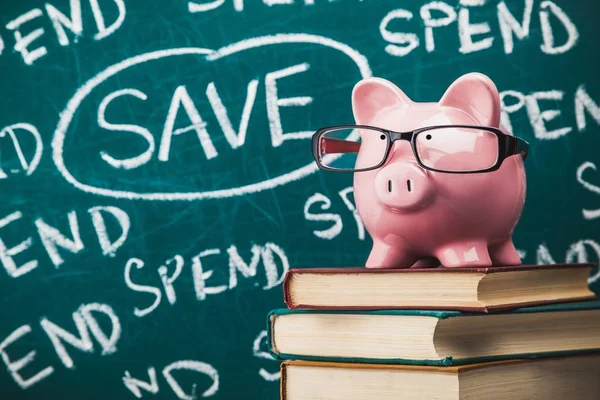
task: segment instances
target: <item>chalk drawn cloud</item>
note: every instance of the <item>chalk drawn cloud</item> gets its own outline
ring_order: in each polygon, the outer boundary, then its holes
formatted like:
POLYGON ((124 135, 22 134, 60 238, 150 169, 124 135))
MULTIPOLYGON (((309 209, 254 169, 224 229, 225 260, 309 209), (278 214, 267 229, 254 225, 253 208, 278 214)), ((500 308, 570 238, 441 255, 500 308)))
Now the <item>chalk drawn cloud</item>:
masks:
POLYGON ((344 44, 325 37, 301 33, 299 34, 280 34, 246 39, 214 51, 206 48, 178 48, 161 50, 143 54, 129 58, 107 68, 92 78, 79 88, 60 115, 60 119, 54 134, 52 145, 54 162, 58 170, 68 182, 81 191, 92 194, 109 197, 136 200, 165 201, 211 199, 233 197, 268 190, 300 179, 316 172, 318 168, 314 162, 259 182, 255 182, 233 187, 215 190, 164 192, 145 192, 101 187, 78 180, 70 171, 64 158, 64 152, 67 133, 77 111, 85 99, 89 95, 105 81, 132 67, 157 60, 173 57, 194 55, 203 57, 209 61, 214 61, 246 50, 275 45, 288 44, 311 44, 337 51, 351 60, 355 65, 359 73, 363 78, 371 76, 371 72, 367 59, 357 51, 344 44))

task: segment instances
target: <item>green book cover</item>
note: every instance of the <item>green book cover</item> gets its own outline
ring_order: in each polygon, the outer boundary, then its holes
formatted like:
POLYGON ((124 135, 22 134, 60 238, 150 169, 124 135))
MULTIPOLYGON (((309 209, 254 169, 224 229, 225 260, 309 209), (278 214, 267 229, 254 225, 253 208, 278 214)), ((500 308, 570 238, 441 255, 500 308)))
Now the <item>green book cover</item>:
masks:
MULTIPOLYGON (((278 360, 298 360, 367 363, 394 364, 445 366, 461 365, 482 362, 509 359, 546 357, 565 355, 571 355, 600 352, 600 346, 596 349, 592 349, 568 351, 554 351, 539 353, 528 353, 472 358, 455 358, 451 356, 439 359, 424 359, 420 360, 406 359, 353 358, 339 357, 327 357, 289 354, 278 352, 273 348, 273 317, 290 314, 348 314, 381 315, 420 316, 442 319, 467 316, 475 316, 481 318, 488 316, 507 314, 519 314, 553 312, 565 312, 581 310, 591 310, 600 309, 600 300, 587 301, 520 308, 515 310, 500 312, 493 314, 485 314, 469 312, 438 310, 388 310, 358 311, 345 310, 341 311, 327 310, 305 310, 275 309, 268 314, 267 321, 267 339, 271 355, 278 360)), ((600 332, 595 332, 596 336, 600 336, 600 332)))

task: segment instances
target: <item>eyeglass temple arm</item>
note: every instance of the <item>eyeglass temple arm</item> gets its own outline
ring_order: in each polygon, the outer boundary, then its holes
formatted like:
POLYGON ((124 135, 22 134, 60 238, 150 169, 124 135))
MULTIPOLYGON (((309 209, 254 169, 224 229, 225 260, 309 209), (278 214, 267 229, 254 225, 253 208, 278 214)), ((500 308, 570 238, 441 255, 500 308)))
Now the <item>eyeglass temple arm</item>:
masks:
POLYGON ((360 148, 360 143, 356 142, 338 139, 326 138, 321 137, 319 141, 319 148, 320 154, 345 153, 357 153, 360 148))
POLYGON ((524 140, 517 137, 515 137, 516 141, 515 152, 517 154, 521 154, 523 159, 524 161, 529 151, 529 143, 524 140))

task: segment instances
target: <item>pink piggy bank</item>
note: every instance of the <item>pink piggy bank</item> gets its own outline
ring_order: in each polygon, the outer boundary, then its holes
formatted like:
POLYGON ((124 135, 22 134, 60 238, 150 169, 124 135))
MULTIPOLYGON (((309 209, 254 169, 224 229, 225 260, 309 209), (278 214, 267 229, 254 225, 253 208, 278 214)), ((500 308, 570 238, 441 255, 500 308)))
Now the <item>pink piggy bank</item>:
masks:
POLYGON ((398 268, 431 266, 441 264, 446 267, 476 267, 498 265, 520 265, 521 261, 512 241, 512 234, 523 209, 526 192, 524 161, 529 146, 500 127, 500 97, 494 84, 486 75, 471 73, 461 77, 448 88, 439 102, 419 103, 411 101, 405 93, 389 81, 377 78, 364 79, 355 86, 352 95, 353 111, 357 125, 325 128, 318 131, 313 139, 313 151, 321 169, 354 172, 354 194, 358 212, 373 240, 373 247, 366 263, 367 268, 398 268))

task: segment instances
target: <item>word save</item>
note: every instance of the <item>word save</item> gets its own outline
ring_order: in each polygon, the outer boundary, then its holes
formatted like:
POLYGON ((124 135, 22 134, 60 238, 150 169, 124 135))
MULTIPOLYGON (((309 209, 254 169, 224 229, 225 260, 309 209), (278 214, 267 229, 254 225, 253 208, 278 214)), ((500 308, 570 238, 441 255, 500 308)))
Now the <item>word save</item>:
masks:
MULTIPOLYGON (((213 159, 219 155, 206 128, 207 124, 201 116, 186 87, 182 84, 174 90, 163 127, 157 157, 159 161, 165 162, 169 160, 172 140, 175 136, 190 132, 196 134, 204 152, 206 159, 213 159), (179 112, 184 112, 191 123, 189 126, 175 129, 175 122, 179 112)), ((142 101, 147 100, 147 95, 138 89, 128 88, 115 91, 104 97, 98 108, 98 126, 106 130, 132 133, 146 141, 146 148, 141 154, 124 159, 118 159, 105 152, 101 152, 100 157, 114 168, 131 169, 145 165, 153 157, 156 147, 154 136, 147 128, 137 125, 109 122, 106 118, 107 108, 116 100, 114 107, 118 107, 118 99, 124 96, 132 96, 142 101)), ((280 107, 303 106, 310 104, 313 99, 308 96, 284 98, 278 96, 277 80, 307 71, 310 66, 307 62, 265 74, 264 80, 267 112, 269 122, 272 147, 278 147, 286 140, 310 138, 311 132, 283 133, 280 115, 280 107)), ((207 99, 226 139, 233 150, 244 145, 250 118, 254 105, 259 85, 259 79, 249 81, 246 90, 246 98, 237 129, 234 126, 213 81, 208 84, 205 91, 207 99)))

